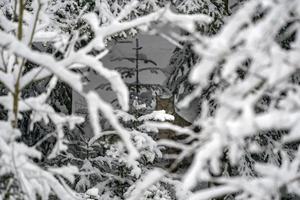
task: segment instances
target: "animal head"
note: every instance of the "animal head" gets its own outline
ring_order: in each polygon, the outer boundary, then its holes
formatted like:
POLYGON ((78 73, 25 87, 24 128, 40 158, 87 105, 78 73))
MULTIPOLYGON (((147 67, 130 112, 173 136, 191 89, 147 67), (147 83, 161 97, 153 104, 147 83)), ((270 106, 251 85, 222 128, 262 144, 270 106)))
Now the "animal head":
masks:
POLYGON ((171 114, 175 113, 174 98, 174 96, 164 97, 160 96, 156 96, 156 105, 155 110, 164 110, 167 112, 165 113, 171 114))

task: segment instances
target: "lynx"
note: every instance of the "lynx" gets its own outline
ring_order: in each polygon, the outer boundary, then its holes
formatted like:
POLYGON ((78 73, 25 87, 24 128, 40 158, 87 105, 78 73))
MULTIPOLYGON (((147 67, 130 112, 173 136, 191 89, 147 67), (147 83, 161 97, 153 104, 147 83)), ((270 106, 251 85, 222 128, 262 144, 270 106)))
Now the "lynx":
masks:
MULTIPOLYGON (((187 121, 179 115, 176 111, 174 103, 174 96, 169 97, 165 98, 157 96, 156 97, 156 105, 155 110, 163 110, 167 111, 165 112, 174 116, 174 120, 172 123, 175 125, 182 126, 180 127, 190 126, 191 124, 191 123, 187 121)), ((175 134, 173 131, 167 130, 160 130, 159 133, 159 138, 162 139, 177 139, 175 138, 175 134)))

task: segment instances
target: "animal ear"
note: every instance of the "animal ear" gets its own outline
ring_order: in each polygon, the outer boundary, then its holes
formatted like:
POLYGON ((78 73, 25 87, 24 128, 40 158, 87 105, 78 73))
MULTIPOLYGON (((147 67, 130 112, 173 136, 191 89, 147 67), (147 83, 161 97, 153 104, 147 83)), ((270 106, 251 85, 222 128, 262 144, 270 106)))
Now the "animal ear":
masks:
POLYGON ((156 91, 155 94, 155 100, 158 101, 159 99, 159 97, 156 91))
POLYGON ((176 105, 175 100, 175 96, 173 94, 170 99, 170 102, 174 108, 176 105))
POLYGON ((170 98, 170 99, 174 104, 174 96, 173 94, 170 98))

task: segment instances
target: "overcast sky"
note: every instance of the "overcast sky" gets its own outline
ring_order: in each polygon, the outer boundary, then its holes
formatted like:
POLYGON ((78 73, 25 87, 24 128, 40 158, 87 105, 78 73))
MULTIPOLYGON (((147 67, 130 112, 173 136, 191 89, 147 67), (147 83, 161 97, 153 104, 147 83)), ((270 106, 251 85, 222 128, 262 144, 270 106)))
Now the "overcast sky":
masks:
MULTIPOLYGON (((143 48, 140 50, 140 54, 146 55, 148 59, 150 59, 157 63, 157 67, 165 68, 168 64, 172 53, 175 48, 175 46, 164 39, 158 36, 144 35, 138 35, 139 43, 143 48)), ((130 57, 135 58, 135 50, 131 49, 135 47, 135 38, 127 38, 126 41, 130 41, 133 43, 118 43, 112 46, 111 51, 104 57, 103 62, 104 66, 108 68, 113 69, 116 67, 130 67, 135 68, 135 63, 127 60, 116 60, 116 58, 125 57, 130 57)), ((163 84, 166 78, 163 73, 155 74, 144 71, 140 73, 140 82, 145 83, 156 83, 163 84)), ((88 79, 90 80, 86 86, 86 89, 94 89, 101 84, 106 83, 106 80, 92 72, 88 72, 88 79)), ((73 110, 75 111, 79 108, 85 105, 84 100, 77 94, 73 92, 73 110)), ((109 91, 98 89, 97 91, 101 96, 104 100, 109 102, 115 98, 114 93, 109 91)), ((139 64, 140 68, 149 67, 154 67, 151 63, 140 62, 139 64)), ((128 79, 124 81, 133 82, 133 80, 128 79)))

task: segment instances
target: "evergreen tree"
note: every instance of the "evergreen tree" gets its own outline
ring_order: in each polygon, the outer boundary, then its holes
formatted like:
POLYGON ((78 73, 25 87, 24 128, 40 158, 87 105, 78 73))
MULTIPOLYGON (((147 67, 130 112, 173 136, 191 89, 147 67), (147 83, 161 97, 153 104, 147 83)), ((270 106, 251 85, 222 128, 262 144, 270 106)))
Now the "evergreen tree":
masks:
MULTIPOLYGON (((176 47, 170 60, 168 67, 168 69, 166 85, 176 97, 180 100, 192 91, 192 86, 188 80, 188 75, 191 69, 197 62, 200 58, 196 55, 192 47, 192 41, 181 41, 179 47, 176 47)), ((217 33, 223 25, 226 18, 230 13, 228 1, 202 0, 182 1, 178 1, 174 0, 173 3, 178 12, 191 14, 200 13, 207 14, 213 17, 213 19, 210 24, 206 25, 202 25, 198 26, 198 31, 206 35, 213 35, 217 33)), ((182 36, 188 36, 190 35, 183 31, 182 36)))
MULTIPOLYGON (((102 66, 100 60, 106 50, 105 44, 107 40, 136 27, 149 25, 152 21, 160 21, 173 23, 177 15, 169 10, 152 8, 154 12, 150 15, 139 12, 148 7, 135 8, 147 4, 148 0, 141 4, 118 8, 112 17, 106 7, 108 1, 93 2, 73 1, 51 1, 39 0, 25 1, 21 0, 15 1, 5 0, 0 3, 0 62, 0 70, 1 94, 0 98, 1 110, 0 133, 0 174, 1 178, 0 189, 0 199, 48 199, 49 196, 67 200, 77 198, 78 194, 71 188, 79 172, 77 168, 68 161, 71 156, 67 150, 72 134, 71 130, 85 120, 81 117, 68 113, 64 106, 65 102, 60 103, 54 91, 59 81, 64 82, 81 95, 87 101, 93 131, 96 137, 102 137, 102 130, 98 120, 98 111, 102 113, 109 121, 119 139, 118 143, 127 148, 123 148, 118 145, 111 145, 107 156, 114 157, 116 152, 123 151, 122 159, 136 170, 139 153, 129 131, 120 124, 113 108, 108 104, 95 92, 83 90, 83 76, 78 70, 84 68, 92 68, 100 75, 109 80, 123 110, 128 110, 128 91, 119 74, 102 66), (43 148, 41 144, 53 138, 53 147, 42 153, 43 148), (50 46, 51 51, 44 51, 36 47, 42 45, 50 46), (27 133, 31 134, 36 126, 38 137, 27 137, 27 133), (67 160, 60 159, 67 156, 67 160)), ((59 86, 57 90, 68 91, 59 86)), ((182 24, 182 20, 178 19, 176 23, 182 24)), ((194 23, 194 18, 186 16, 194 23)), ((200 16, 204 21, 207 17, 200 16)), ((85 162, 84 168, 90 163, 85 162)), ((139 174, 137 170, 134 175, 139 174)), ((123 1, 116 1, 118 4, 123 1)))
MULTIPOLYGON (((153 93, 157 93, 164 89, 159 84, 145 84, 139 78, 139 72, 147 70, 153 73, 157 73, 158 68, 146 67, 142 67, 140 63, 150 63, 156 67, 156 62, 146 57, 141 53, 142 48, 139 44, 139 40, 136 38, 133 50, 135 53, 135 57, 118 57, 113 60, 128 60, 136 65, 133 67, 115 67, 124 79, 129 78, 133 79, 133 82, 126 82, 130 95, 130 107, 128 113, 121 110, 116 110, 116 114, 120 121, 130 134, 133 142, 136 147, 140 152, 141 158, 133 164, 124 159, 128 156, 125 150, 116 134, 109 133, 113 135, 102 138, 80 138, 85 141, 74 150, 77 151, 87 152, 88 157, 84 156, 75 158, 82 160, 82 166, 80 170, 83 174, 79 177, 76 187, 79 191, 87 191, 92 188, 96 189, 101 197, 108 199, 122 199, 123 196, 130 196, 131 192, 135 190, 136 184, 148 170, 152 169, 159 164, 157 163, 162 161, 162 153, 157 143, 158 134, 158 130, 147 126, 146 121, 171 121, 175 118, 163 110, 153 111, 152 105, 154 100, 153 93)), ((146 191, 143 198, 148 199, 161 197, 174 196, 168 184, 164 183, 159 183, 146 191)), ((102 84, 97 87, 108 90, 112 90, 108 84, 102 84)), ((110 130, 106 132, 114 132, 110 130)))

